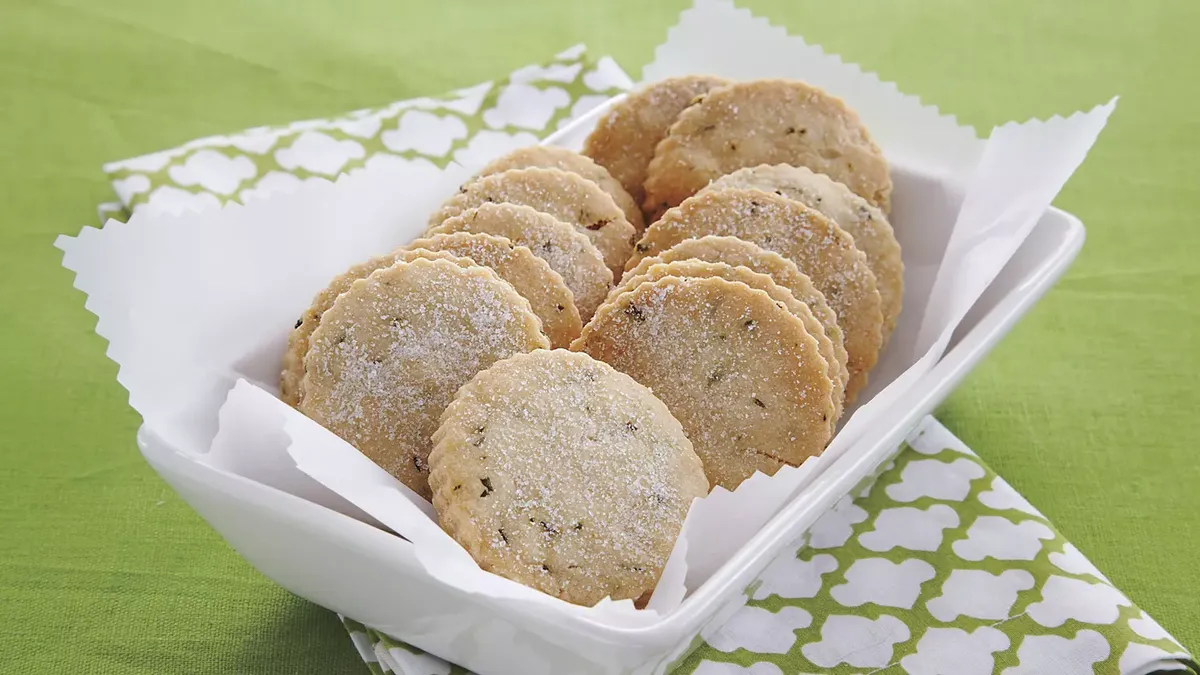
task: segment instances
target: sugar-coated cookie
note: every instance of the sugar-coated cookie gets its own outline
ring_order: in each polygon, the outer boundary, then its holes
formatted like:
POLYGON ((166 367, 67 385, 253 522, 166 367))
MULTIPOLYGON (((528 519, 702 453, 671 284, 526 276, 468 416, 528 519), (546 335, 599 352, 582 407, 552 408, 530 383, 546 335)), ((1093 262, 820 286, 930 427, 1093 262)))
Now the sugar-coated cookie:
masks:
POLYGON ((540 350, 499 361, 462 387, 444 414, 430 458, 433 501, 441 526, 470 553, 482 568, 573 603, 590 606, 608 596, 614 599, 643 598, 654 588, 693 500, 708 493, 703 468, 680 424, 648 389, 607 365, 580 353, 540 350))
POLYGON ((797 465, 824 449, 831 437, 832 385, 815 339, 805 331, 803 322, 764 292, 720 278, 665 278, 642 284, 601 306, 571 350, 583 351, 650 387, 682 425, 700 458, 710 483, 732 489, 759 470, 772 476, 783 464, 797 465))
POLYGON ((460 386, 497 361, 516 354, 550 346, 527 300, 489 268, 477 266, 463 267, 452 261, 416 259, 411 262, 398 262, 353 283, 322 316, 304 361, 302 412, 335 433, 417 493, 429 499, 427 459, 440 416, 460 386))
POLYGON ((717 178, 743 167, 765 164, 787 164, 806 167, 828 175, 888 213, 892 186, 887 163, 857 114, 836 97, 802 82, 790 80, 755 80, 713 89, 699 102, 683 111, 655 152, 644 186, 646 193, 643 209, 655 215, 682 202, 717 178))

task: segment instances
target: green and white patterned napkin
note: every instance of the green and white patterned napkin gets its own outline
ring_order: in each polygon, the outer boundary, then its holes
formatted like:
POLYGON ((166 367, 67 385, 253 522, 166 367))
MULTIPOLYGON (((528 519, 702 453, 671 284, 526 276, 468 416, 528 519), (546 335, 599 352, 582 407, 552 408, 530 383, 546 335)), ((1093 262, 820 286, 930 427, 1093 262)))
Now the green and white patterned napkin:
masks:
POLYGON ((423 97, 396 102, 376 109, 357 110, 339 118, 308 120, 280 126, 254 128, 235 134, 197 139, 176 148, 104 165, 119 201, 99 206, 99 217, 123 220, 133 211, 147 209, 174 212, 200 209, 235 201, 239 202, 294 190, 308 180, 333 179, 341 174, 385 164, 402 167, 417 164, 444 166, 452 160, 468 166, 481 164, 513 149, 537 143, 542 137, 631 86, 631 80, 611 58, 589 59, 582 44, 556 55, 550 62, 522 67, 503 79, 451 92, 436 98, 423 97))
MULTIPOLYGON (((778 558, 747 591, 750 602, 674 670, 679 675, 789 675, 799 673, 910 675, 1027 675, 1142 674, 1160 670, 1198 670, 1189 653, 1118 590, 1025 499, 932 417, 926 418, 896 458, 871 485, 848 497, 817 522, 794 552, 778 558)), ((363 658, 374 674, 426 675, 468 672, 348 619, 343 620, 363 658)))
MULTIPOLYGON (((1168 669, 1200 671, 1188 652, 1118 590, 1038 512, 931 416, 924 421, 892 464, 871 485, 844 499, 815 525, 793 553, 776 560, 748 590, 749 603, 677 668, 681 674, 905 673, 920 675, 1142 673, 1168 669)), ((197 140, 175 149, 105 165, 121 203, 100 206, 102 217, 120 217, 140 208, 173 211, 196 209, 293 190, 309 179, 326 179, 379 164, 475 164, 534 142, 632 84, 611 58, 590 59, 580 45, 543 64, 524 67, 501 79, 433 98, 407 100, 329 120, 314 120, 197 140)), ((422 675, 468 672, 348 619, 343 621, 371 672, 422 675)))

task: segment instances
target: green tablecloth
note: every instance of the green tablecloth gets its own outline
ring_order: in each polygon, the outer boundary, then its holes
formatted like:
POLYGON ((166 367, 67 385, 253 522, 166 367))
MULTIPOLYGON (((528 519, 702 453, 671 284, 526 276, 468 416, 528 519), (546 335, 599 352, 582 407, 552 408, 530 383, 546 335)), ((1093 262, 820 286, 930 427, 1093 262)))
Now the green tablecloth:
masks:
MULTIPOLYGON (((354 673, 362 668, 336 617, 273 586, 239 559, 144 465, 132 443, 137 422, 78 294, 51 243, 55 235, 94 221, 94 204, 112 199, 100 163, 176 145, 194 137, 339 112, 469 85, 585 40, 595 53, 611 53, 635 74, 687 0, 655 4, 518 2, 421 5, 400 2, 276 3, 223 0, 185 7, 142 0, 9 2, 0 7, 0 192, 5 214, 0 230, 0 383, 0 623, 8 640, 0 653, 0 672, 354 673)), ((995 121, 1074 110, 1119 93, 1124 99, 1098 146, 1057 202, 1089 225, 1089 244, 1071 273, 944 406, 939 417, 1039 508, 1121 588, 1187 646, 1200 645, 1200 503, 1195 381, 1200 359, 1200 314, 1189 301, 1200 299, 1199 237, 1191 213, 1200 195, 1200 132, 1189 68, 1200 65, 1200 45, 1191 34, 1200 20, 1200 5, 1170 0, 1143 3, 940 0, 917 3, 782 1, 746 4, 985 130, 995 121)))

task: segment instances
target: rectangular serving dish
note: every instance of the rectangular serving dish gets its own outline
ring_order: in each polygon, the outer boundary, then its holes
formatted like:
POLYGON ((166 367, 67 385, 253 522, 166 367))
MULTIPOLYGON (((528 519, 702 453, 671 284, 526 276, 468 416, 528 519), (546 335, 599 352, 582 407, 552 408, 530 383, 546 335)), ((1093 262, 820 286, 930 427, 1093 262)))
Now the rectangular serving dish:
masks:
MULTIPOLYGON (((934 409, 1062 275, 1079 252, 1085 238, 1083 224, 1072 215, 1052 207, 1044 213, 1031 234, 959 326, 946 354, 895 406, 881 413, 855 443, 829 465, 754 537, 676 610, 656 623, 634 629, 617 629, 572 613, 550 617, 519 615, 503 602, 427 583, 408 541, 324 507, 204 463, 200 458, 174 449, 146 425, 138 432, 138 446, 153 468, 252 565, 290 591, 482 675, 603 673, 615 675, 663 673, 748 599, 745 591, 767 564, 798 541, 815 520, 894 455, 909 432, 934 409)), ((546 143, 578 149, 595 120, 615 99, 548 138, 546 143)), ((948 179, 897 165, 893 172, 898 191, 910 182, 944 182, 948 179)), ((961 186, 945 183, 946 198, 961 201, 961 186)))

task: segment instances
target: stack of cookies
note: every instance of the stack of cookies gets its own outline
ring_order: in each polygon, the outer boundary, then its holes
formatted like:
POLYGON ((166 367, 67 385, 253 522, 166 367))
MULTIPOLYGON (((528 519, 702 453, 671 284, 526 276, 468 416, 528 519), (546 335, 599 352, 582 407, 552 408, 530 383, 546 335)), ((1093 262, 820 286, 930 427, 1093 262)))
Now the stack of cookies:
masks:
POLYGON ((351 268, 320 293, 292 330, 281 380, 282 398, 347 441, 435 506, 442 526, 486 569, 568 601, 589 606, 605 597, 645 599, 656 583, 692 500, 718 485, 732 490, 757 470, 770 474, 824 451, 846 406, 861 390, 900 312, 904 276, 899 247, 887 219, 891 189, 887 164, 858 119, 841 101, 803 83, 779 80, 732 83, 711 76, 666 80, 635 92, 611 109, 588 138, 583 154, 542 146, 519 149, 489 164, 432 215, 422 239, 351 268))
POLYGON ((903 291, 902 253, 886 215, 890 207, 891 185, 887 163, 856 114, 840 100, 802 82, 773 80, 734 83, 706 75, 665 80, 630 94, 601 119, 585 143, 584 153, 608 170, 641 205, 648 227, 638 240, 621 279, 571 348, 605 361, 651 388, 680 420, 704 463, 711 484, 733 489, 757 470, 770 474, 823 451, 844 409, 862 390, 900 314, 903 291))

